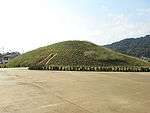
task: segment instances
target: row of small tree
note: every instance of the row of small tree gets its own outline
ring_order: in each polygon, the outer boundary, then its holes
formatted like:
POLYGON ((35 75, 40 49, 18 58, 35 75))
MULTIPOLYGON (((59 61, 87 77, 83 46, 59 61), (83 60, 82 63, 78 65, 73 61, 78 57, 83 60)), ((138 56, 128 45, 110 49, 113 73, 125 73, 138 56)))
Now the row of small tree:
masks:
POLYGON ((29 67, 29 69, 34 70, 49 70, 64 71, 97 71, 112 72, 150 72, 150 67, 140 67, 134 66, 130 67, 126 66, 102 66, 98 67, 92 66, 60 66, 46 65, 47 66, 43 65, 33 65, 29 67))
POLYGON ((2 64, 0 64, 0 68, 6 68, 6 65, 2 64))

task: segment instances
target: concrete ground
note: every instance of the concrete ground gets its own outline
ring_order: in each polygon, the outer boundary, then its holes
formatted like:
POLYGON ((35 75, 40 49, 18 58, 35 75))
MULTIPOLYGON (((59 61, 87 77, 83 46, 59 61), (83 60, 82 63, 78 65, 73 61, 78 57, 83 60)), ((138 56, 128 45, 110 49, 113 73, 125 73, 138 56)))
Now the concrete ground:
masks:
POLYGON ((23 68, 21 69, 0 69, 0 113, 150 113, 150 73, 111 73, 99 72, 101 73, 93 72, 66 72, 44 71, 31 71, 23 68))

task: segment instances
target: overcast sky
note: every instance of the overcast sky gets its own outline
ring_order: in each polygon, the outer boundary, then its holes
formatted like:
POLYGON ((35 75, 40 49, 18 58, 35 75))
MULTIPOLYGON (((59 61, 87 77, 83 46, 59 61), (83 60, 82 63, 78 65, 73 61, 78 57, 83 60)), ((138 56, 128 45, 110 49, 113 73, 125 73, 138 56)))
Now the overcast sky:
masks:
POLYGON ((150 0, 0 0, 0 51, 9 49, 15 51, 25 52, 45 45, 66 40, 86 40, 91 41, 97 44, 102 45, 114 42, 126 38, 143 36, 149 34, 150 34, 150 0))

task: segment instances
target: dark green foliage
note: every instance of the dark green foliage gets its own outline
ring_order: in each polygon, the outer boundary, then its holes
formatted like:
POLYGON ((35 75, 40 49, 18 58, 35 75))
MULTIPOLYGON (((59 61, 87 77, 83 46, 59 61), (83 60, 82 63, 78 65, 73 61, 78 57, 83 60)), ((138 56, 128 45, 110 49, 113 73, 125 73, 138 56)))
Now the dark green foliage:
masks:
POLYGON ((46 68, 44 67, 46 66, 42 65, 33 64, 29 66, 29 69, 36 70, 45 70, 50 68, 46 68))
POLYGON ((150 58, 150 35, 147 35, 147 36, 134 39, 135 38, 131 38, 127 39, 117 42, 116 42, 112 44, 104 46, 108 48, 109 48, 118 52, 119 52, 133 56, 139 57, 139 58, 143 57, 150 58))
POLYGON ((0 68, 6 68, 6 65, 4 64, 0 64, 0 68))
POLYGON ((31 70, 46 70, 61 71, 91 71, 102 72, 100 71, 109 72, 150 72, 150 67, 140 67, 134 66, 130 67, 118 66, 114 66, 108 67, 104 66, 100 67, 93 67, 87 66, 89 67, 84 66, 86 67, 82 66, 55 66, 49 65, 45 66, 41 65, 34 65, 28 68, 31 70))

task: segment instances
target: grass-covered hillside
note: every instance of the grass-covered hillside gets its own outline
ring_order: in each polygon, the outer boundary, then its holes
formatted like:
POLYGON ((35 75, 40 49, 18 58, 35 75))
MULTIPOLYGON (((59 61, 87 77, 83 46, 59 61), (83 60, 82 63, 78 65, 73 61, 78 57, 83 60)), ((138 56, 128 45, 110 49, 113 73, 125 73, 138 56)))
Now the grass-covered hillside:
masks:
POLYGON ((7 66, 10 67, 27 67, 34 64, 52 65, 63 66, 146 66, 150 65, 148 62, 145 62, 136 58, 121 54, 122 53, 118 53, 111 50, 94 44, 89 42, 83 41, 64 41, 66 42, 62 42, 54 44, 44 47, 39 48, 35 50, 31 51, 21 55, 18 57, 10 61, 7 66))
POLYGON ((150 57, 150 35, 146 35, 146 36, 138 38, 131 38, 122 40, 118 42, 113 43, 109 45, 105 45, 105 47, 109 48, 118 52, 122 52, 121 53, 129 55, 134 56, 141 58, 143 57, 147 58, 148 61, 150 57))

